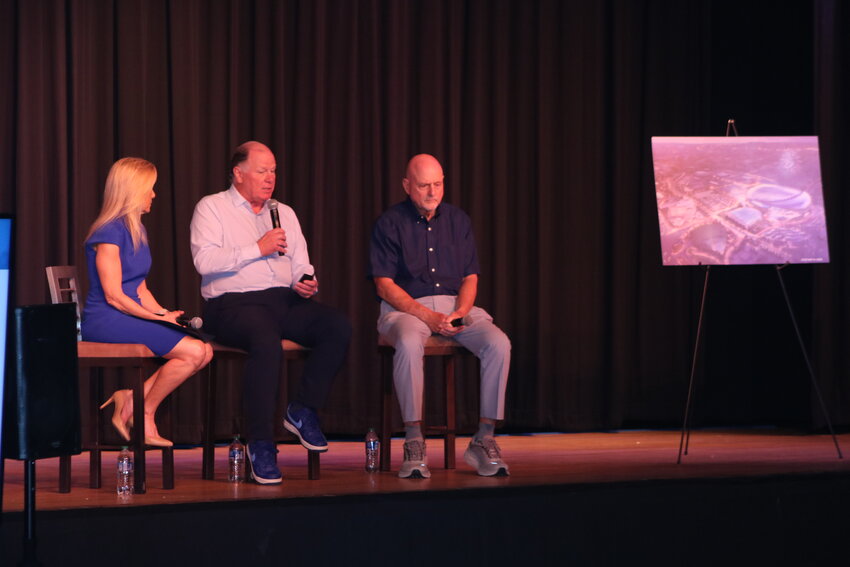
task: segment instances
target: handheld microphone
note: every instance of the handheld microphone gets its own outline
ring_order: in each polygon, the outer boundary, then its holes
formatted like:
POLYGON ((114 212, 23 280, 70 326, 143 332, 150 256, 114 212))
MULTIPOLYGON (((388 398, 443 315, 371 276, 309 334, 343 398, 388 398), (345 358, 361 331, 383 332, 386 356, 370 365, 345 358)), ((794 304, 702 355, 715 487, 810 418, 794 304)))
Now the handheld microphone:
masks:
POLYGON ((203 320, 199 317, 192 317, 180 316, 176 318, 177 323, 182 326, 196 330, 202 329, 203 324, 203 320))
MULTIPOLYGON (((278 201, 274 199, 268 199, 268 206, 271 218, 273 228, 281 228, 278 210, 278 201)), ((283 256, 285 253, 278 251, 278 256, 283 256)))

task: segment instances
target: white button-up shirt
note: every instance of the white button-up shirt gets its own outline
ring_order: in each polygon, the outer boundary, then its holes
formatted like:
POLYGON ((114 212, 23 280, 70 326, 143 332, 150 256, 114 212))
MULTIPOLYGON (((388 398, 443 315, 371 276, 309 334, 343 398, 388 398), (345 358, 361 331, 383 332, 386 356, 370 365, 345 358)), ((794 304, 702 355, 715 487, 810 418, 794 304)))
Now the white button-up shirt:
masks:
POLYGON ((278 208, 281 226, 286 231, 287 251, 282 257, 276 252, 262 257, 257 241, 272 228, 271 218, 266 202, 259 213, 255 213, 249 204, 232 185, 228 190, 203 197, 196 205, 191 223, 191 250, 195 268, 202 277, 201 294, 207 300, 229 292, 257 291, 275 287, 289 287, 303 275, 316 273, 309 261, 307 244, 294 211, 288 206, 281 203, 278 208))

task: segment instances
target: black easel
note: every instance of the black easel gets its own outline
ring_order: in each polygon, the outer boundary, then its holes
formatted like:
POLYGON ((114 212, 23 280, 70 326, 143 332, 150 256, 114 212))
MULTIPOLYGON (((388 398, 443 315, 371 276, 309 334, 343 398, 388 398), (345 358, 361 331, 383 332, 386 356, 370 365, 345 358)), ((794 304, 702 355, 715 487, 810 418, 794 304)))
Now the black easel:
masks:
MULTIPOLYGON (((701 338, 703 318, 710 271, 710 266, 706 265, 704 282, 700 308, 688 390, 683 421, 677 464, 681 464, 682 456, 688 454, 690 431, 691 408, 693 403, 694 382, 698 352, 701 338)), ((792 307, 781 272, 789 264, 776 265, 776 271, 794 329, 804 358, 808 369, 810 379, 818 400, 837 452, 838 458, 844 459, 835 434, 824 402, 801 334, 792 307)), ((727 123, 726 136, 733 132, 736 137, 738 134, 734 119, 729 119, 727 123)))

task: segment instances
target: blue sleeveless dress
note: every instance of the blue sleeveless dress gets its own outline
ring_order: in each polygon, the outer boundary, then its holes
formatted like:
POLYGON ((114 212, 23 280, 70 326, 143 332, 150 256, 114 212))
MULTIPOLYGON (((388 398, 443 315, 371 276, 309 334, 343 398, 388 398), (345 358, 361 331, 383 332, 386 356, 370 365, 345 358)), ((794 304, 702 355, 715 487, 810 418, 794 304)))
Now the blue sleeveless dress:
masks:
POLYGON ((134 251, 131 235, 122 217, 99 228, 85 243, 85 248, 90 287, 82 314, 81 327, 82 338, 87 341, 117 343, 143 343, 158 356, 166 355, 186 334, 156 322, 145 320, 125 314, 108 304, 106 300, 96 267, 96 254, 95 245, 102 243, 118 245, 122 271, 122 289, 126 295, 141 304, 137 291, 140 284, 146 278, 151 266, 151 256, 149 247, 145 244, 141 244, 138 250, 134 251))

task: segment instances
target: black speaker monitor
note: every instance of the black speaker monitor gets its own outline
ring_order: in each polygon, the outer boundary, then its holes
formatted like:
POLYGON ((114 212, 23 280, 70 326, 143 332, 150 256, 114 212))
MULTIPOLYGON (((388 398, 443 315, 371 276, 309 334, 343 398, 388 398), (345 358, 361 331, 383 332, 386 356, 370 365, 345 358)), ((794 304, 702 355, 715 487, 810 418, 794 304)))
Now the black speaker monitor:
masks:
POLYGON ((31 460, 81 453, 81 437, 75 305, 63 304, 24 306, 15 309, 13 330, 14 334, 15 355, 13 376, 7 377, 4 455, 8 458, 31 460))

